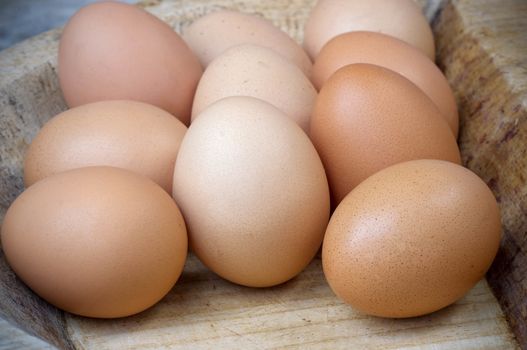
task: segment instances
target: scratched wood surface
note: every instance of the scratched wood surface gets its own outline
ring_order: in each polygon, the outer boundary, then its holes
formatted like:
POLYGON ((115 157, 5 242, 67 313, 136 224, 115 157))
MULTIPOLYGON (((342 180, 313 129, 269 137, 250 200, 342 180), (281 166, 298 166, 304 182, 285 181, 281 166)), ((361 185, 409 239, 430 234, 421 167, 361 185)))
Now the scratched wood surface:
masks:
POLYGON ((458 102, 461 117, 459 142, 464 164, 478 174, 489 186, 497 197, 502 216, 503 236, 499 252, 487 277, 492 288, 507 316, 510 325, 521 345, 527 350, 527 0, 503 0, 461 1, 457 0, 445 7, 435 26, 439 63, 454 89, 458 102))
MULTIPOLYGON (((45 344, 35 336, 60 349, 153 349, 256 348, 435 349, 513 349, 518 347, 511 328, 523 346, 527 346, 521 332, 526 323, 525 261, 526 243, 525 186, 526 104, 525 94, 527 58, 523 24, 527 14, 524 0, 428 0, 418 0, 434 25, 438 49, 438 61, 454 88, 461 112, 460 144, 465 162, 489 183, 499 198, 504 220, 504 242, 489 279, 507 314, 501 309, 486 280, 481 281, 462 299, 453 305, 429 316, 404 320, 388 320, 361 315, 335 297, 325 281, 318 257, 298 277, 283 285, 267 289, 248 289, 223 281, 203 267, 194 256, 190 255, 181 279, 170 293, 156 306, 136 316, 115 320, 93 320, 63 313, 43 301, 22 284, 8 267, 0 249, 0 349, 45 348, 45 344), (496 146, 503 138, 507 147, 496 146), (515 149, 524 150, 523 158, 515 149)), ((43 123, 65 107, 56 77, 56 53, 60 30, 54 30, 0 53, 0 220, 11 202, 22 189, 21 166, 25 149, 43 123)), ((253 0, 143 0, 140 5, 166 21, 180 32, 194 20, 206 13, 222 8, 236 9, 266 17, 300 42, 304 22, 315 0, 274 0, 262 2, 253 0)))
POLYGON ((223 280, 207 270, 194 255, 188 259, 183 275, 169 295, 157 305, 143 313, 126 319, 102 321, 73 316, 67 316, 67 322, 72 341, 78 348, 99 350, 122 349, 284 349, 402 349, 514 349, 515 344, 502 313, 486 282, 482 281, 465 297, 454 305, 428 316, 403 320, 394 320, 371 317, 360 314, 338 300, 329 288, 323 276, 320 258, 315 259, 300 276, 280 286, 263 289, 253 289, 234 285, 223 280))

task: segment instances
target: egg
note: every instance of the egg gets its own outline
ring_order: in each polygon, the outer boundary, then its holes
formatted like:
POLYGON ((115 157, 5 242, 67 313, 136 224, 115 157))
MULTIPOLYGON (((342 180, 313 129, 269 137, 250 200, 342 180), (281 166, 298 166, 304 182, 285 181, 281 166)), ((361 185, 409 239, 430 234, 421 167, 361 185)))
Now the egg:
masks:
POLYGON ((188 126, 193 96, 202 71, 199 61, 180 37, 164 22, 136 6, 115 2, 97 2, 83 8, 70 18, 61 35, 58 58, 58 73, 60 86, 69 108, 96 101, 121 99, 136 100, 157 106, 174 115, 188 126))
POLYGON ((228 10, 222 10, 205 15, 194 22, 183 32, 183 37, 193 51, 198 57, 203 67, 207 67, 210 62, 229 48, 244 44, 249 44, 266 47, 281 55, 292 63, 296 65, 309 77, 311 73, 312 63, 303 48, 285 33, 266 19, 261 17, 228 10))
POLYGON ((306 135, 294 122, 273 106, 263 101, 250 97, 229 97, 212 104, 191 125, 181 145, 174 172, 173 196, 180 206, 189 230, 189 241, 191 248, 202 262, 218 275, 234 283, 254 287, 264 287, 276 285, 291 279, 304 269, 319 249, 329 216, 329 190, 323 166, 315 149, 306 135))
POLYGON ((170 196, 156 184, 147 178, 122 169, 107 167, 89 167, 63 172, 46 178, 34 184, 20 195, 7 211, 1 230, 2 247, 8 262, 19 277, 36 293, 53 305, 68 312, 89 317, 110 318, 126 316, 142 311, 157 302, 173 287, 181 273, 187 253, 187 240, 185 224, 178 208, 170 196))
POLYGON ((348 32, 357 31, 370 31, 383 33, 400 39, 419 49, 431 59, 435 60, 435 51, 433 33, 418 4, 413 0, 319 0, 311 12, 305 25, 303 46, 313 61, 324 45, 335 36, 348 32))
POLYGON ((334 292, 344 301, 363 313, 385 317, 410 317, 424 315, 448 306, 463 296, 483 277, 493 261, 499 247, 501 226, 499 211, 495 198, 485 183, 469 170, 453 163, 436 160, 417 160, 398 164, 385 169, 369 177, 344 198, 333 214, 326 232, 322 252, 323 269, 328 282, 334 292))
POLYGON ((417 85, 432 100, 448 122, 456 138, 458 131, 458 113, 455 99, 448 82, 437 66, 424 55, 421 51, 402 41, 387 35, 371 32, 358 31, 339 35, 329 41, 322 49, 316 59, 313 69, 313 82, 316 88, 320 89, 326 80, 337 70, 346 65, 356 63, 368 63, 381 66, 397 72, 417 85))
POLYGON ((334 204, 338 204, 354 187, 371 175, 388 166, 408 160, 429 158, 446 160, 460 164, 460 156, 455 138, 445 119, 430 99, 414 84, 399 74, 385 68, 369 64, 353 64, 341 68, 329 78, 318 95, 311 121, 310 136, 321 157, 326 170, 334 204))
POLYGON ((73 108, 57 115, 44 125, 27 150, 24 165, 24 182, 27 187, 41 179, 62 171, 88 166, 103 165, 118 167, 127 169, 150 178, 170 193, 172 189, 173 169, 181 141, 187 129, 179 120, 160 108, 140 102, 118 100, 96 102, 73 108))
POLYGON ((211 62, 204 73, 200 81, 195 95, 192 113, 192 121, 196 119, 203 110, 216 101, 229 96, 252 96, 263 100, 273 105, 290 117, 307 132, 309 123, 317 92, 307 77, 302 73, 300 69, 270 49, 253 45, 241 45, 228 50, 211 62))

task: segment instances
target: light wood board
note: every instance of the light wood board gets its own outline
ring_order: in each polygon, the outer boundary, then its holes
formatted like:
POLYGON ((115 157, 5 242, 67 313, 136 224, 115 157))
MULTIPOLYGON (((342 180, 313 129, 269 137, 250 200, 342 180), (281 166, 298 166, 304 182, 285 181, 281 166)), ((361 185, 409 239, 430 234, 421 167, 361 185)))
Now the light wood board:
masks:
POLYGON ((128 318, 113 320, 97 320, 68 315, 66 320, 72 341, 78 349, 108 350, 123 349, 396 349, 512 349, 516 346, 500 309, 485 280, 481 281, 462 299, 453 305, 430 315, 411 319, 383 319, 360 314, 336 298, 326 282, 322 271, 320 258, 316 258, 302 274, 287 283, 273 288, 257 289, 238 286, 221 279, 204 267, 194 255, 190 255, 183 274, 173 290, 157 305, 143 313, 128 318))

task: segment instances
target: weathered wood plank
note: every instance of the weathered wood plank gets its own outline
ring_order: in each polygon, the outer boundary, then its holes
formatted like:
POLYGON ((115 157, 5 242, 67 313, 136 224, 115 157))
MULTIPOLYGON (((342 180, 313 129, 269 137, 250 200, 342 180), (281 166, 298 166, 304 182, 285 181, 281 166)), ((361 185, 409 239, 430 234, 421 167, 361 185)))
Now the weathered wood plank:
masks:
MULTIPOLYGON (((26 147, 45 121, 66 108, 59 89, 56 73, 56 54, 59 31, 55 30, 30 39, 0 53, 0 222, 9 205, 23 189, 22 174, 23 157, 26 147)), ((16 276, 6 262, 3 252, 0 248, 0 316, 3 320, 1 336, 19 339, 7 339, 0 341, 0 349, 18 348, 25 349, 35 340, 32 336, 38 336, 55 345, 70 350, 72 346, 66 334, 63 313, 47 303, 30 291, 16 276), (21 328, 20 333, 8 328, 15 324, 21 328)))
POLYGON ((56 349, 55 347, 44 341, 39 338, 30 335, 18 327, 8 322, 4 319, 0 317, 0 349, 5 350, 18 350, 22 349, 27 350, 47 350, 56 349))
POLYGON ((183 275, 174 288, 160 303, 143 313, 124 319, 103 321, 68 315, 67 324, 73 342, 82 349, 198 349, 397 349, 512 349, 516 346, 502 313, 486 282, 482 281, 465 297, 455 304, 431 315, 411 319, 395 320, 372 317, 361 314, 336 298, 326 282, 322 271, 320 258, 316 258, 304 272, 296 278, 277 287, 261 289, 248 288, 231 284, 206 269, 192 254, 187 261, 183 275))
POLYGON ((527 107, 527 2, 523 0, 458 0, 446 5, 435 26, 439 62, 455 91, 459 104, 461 118, 459 143, 465 165, 473 170, 489 184, 499 201, 502 216, 503 236, 499 253, 487 277, 501 305, 508 317, 509 322, 521 345, 527 349, 527 107))

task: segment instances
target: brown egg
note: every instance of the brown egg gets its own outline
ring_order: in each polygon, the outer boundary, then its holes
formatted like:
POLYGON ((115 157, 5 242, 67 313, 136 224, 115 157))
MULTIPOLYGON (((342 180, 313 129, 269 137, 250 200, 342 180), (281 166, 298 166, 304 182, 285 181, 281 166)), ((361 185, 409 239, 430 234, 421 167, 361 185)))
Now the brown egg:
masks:
POLYGON ((136 100, 152 104, 166 110, 188 125, 189 121, 193 96, 202 71, 199 61, 180 37, 164 22, 136 6, 115 2, 97 2, 81 9, 67 23, 61 36, 58 60, 60 85, 68 106, 73 107, 96 101, 121 99, 136 100))
POLYGON ((270 49, 253 45, 241 45, 228 50, 211 62, 199 83, 195 96, 192 113, 192 121, 206 108, 213 103, 223 98, 231 96, 252 96, 263 100, 273 105, 290 117, 307 132, 309 128, 309 123, 317 92, 307 77, 294 65, 270 49))
POLYGON ((324 83, 335 71, 346 65, 356 63, 368 63, 377 65, 387 68, 400 74, 411 81, 426 93, 446 119, 456 137, 458 132, 458 115, 456 102, 448 82, 437 66, 424 55, 421 51, 410 45, 393 37, 379 33, 358 31, 340 35, 330 40, 322 49, 316 59, 313 69, 313 82, 316 88, 320 89, 324 83))
POLYGON ((32 290, 50 303, 66 311, 83 316, 107 318, 127 316, 142 311, 160 300, 173 286, 182 271, 187 252, 187 240, 185 224, 177 206, 167 193, 147 178, 122 169, 107 167, 88 167, 65 172, 43 179, 29 188, 18 197, 7 211, 1 232, 2 246, 8 262, 15 272, 32 290))
POLYGON ((435 51, 433 33, 419 6, 412 0, 319 0, 313 9, 306 23, 304 31, 304 47, 310 57, 314 60, 324 45, 335 36, 348 32, 357 31, 367 31, 378 32, 393 36, 410 44, 424 52, 431 60, 435 60, 435 51))
POLYGON ((311 74, 312 64, 310 59, 300 45, 269 21, 261 17, 227 10, 222 10, 202 17, 194 22, 185 30, 183 37, 190 47, 197 55, 203 67, 207 67, 211 61, 228 49, 232 47, 244 44, 251 44, 271 49, 299 67, 308 78, 311 74))
POLYGON ((380 171, 363 182, 344 199, 333 214, 326 232, 322 253, 323 269, 330 286, 339 297, 361 312, 382 317, 410 317, 423 315, 443 308, 459 299, 473 287, 484 275, 490 266, 498 250, 500 239, 500 214, 495 198, 485 183, 469 170, 453 163, 436 160, 418 160, 398 164, 380 171))
POLYGON ((143 103, 131 101, 101 101, 73 108, 57 115, 46 124, 32 142, 26 154, 24 166, 24 180, 27 187, 43 178, 62 171, 89 166, 102 165, 113 166, 127 169, 150 178, 170 193, 172 189, 173 170, 180 143, 186 131, 186 127, 177 119, 162 109, 143 103))
POLYGON ((298 126, 272 105, 251 97, 230 97, 221 100, 207 108, 191 125, 182 143, 175 168, 173 194, 182 211, 188 226, 190 246, 202 262, 220 276, 230 281, 247 286, 260 287, 272 286, 289 280, 301 272, 315 255, 322 241, 329 215, 329 191, 323 167, 318 154, 306 135, 298 126))
POLYGON ((460 163, 460 156, 456 141, 445 119, 429 98, 414 84, 399 74, 385 68, 368 64, 352 64, 339 69, 324 85, 317 98, 311 122, 310 136, 324 163, 335 206, 339 203, 354 187, 374 173, 388 166, 404 161, 416 159, 440 159, 460 163))

